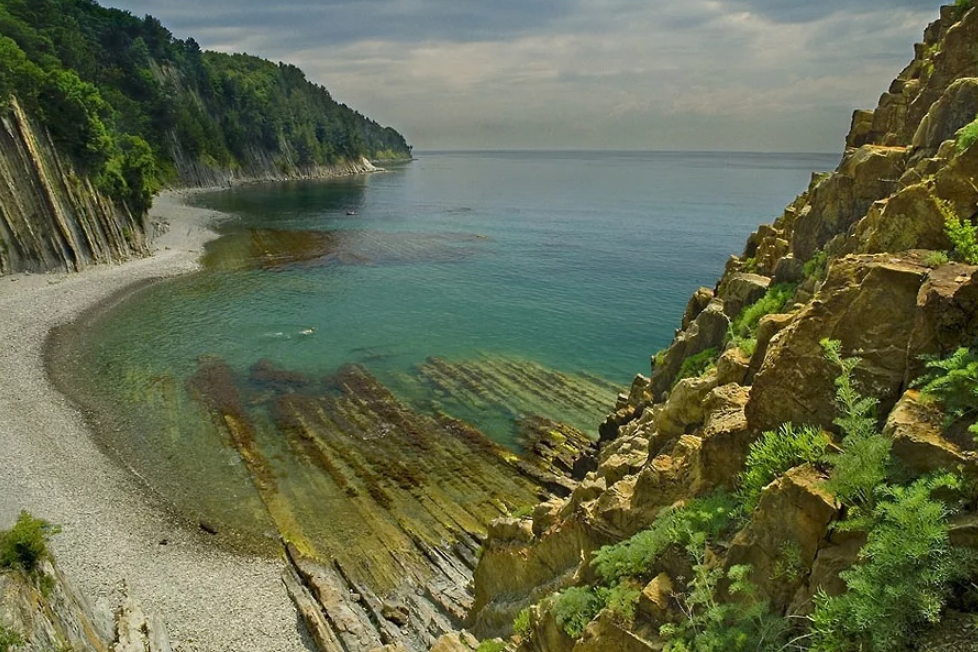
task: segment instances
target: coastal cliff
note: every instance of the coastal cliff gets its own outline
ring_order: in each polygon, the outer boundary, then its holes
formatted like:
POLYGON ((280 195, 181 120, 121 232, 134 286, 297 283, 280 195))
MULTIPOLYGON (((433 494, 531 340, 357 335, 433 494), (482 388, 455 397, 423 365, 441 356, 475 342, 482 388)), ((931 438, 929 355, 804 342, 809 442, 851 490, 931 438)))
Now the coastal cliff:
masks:
POLYGON ((93 2, 42 0, 0 3, 0 222, 0 275, 18 271, 79 270, 93 263, 114 262, 145 254, 154 232, 143 218, 160 188, 223 187, 246 181, 322 178, 375 171, 369 160, 409 159, 412 151, 402 136, 334 100, 326 89, 308 80, 299 68, 240 54, 230 55, 202 50, 192 38, 178 40, 155 18, 102 7, 93 2))
POLYGON ((15 100, 8 113, 1 118, 0 141, 0 275, 22 270, 34 272, 55 269, 76 271, 96 263, 117 262, 149 252, 143 216, 132 214, 127 207, 111 200, 98 190, 53 143, 47 131, 25 113, 15 100))
MULTIPOLYGON (((753 649, 974 649, 975 603, 967 583, 974 575, 978 447, 972 434, 978 395, 973 364, 978 334, 978 251, 973 247, 978 196, 978 147, 972 138, 978 105, 978 10, 959 2, 928 27, 912 61, 883 95, 876 111, 856 111, 841 163, 833 173, 815 175, 808 189, 776 220, 752 233, 742 255, 731 258, 717 285, 694 293, 672 344, 654 357, 651 377, 639 376, 601 428, 597 466, 568 497, 541 504, 529 516, 494 524, 476 570, 470 628, 479 638, 510 637, 497 648, 537 651, 753 649), (957 408, 947 383, 954 372, 965 403, 957 408), (925 524, 923 510, 936 510, 925 524)), ((440 650, 469 650, 460 637, 444 638, 440 650)))

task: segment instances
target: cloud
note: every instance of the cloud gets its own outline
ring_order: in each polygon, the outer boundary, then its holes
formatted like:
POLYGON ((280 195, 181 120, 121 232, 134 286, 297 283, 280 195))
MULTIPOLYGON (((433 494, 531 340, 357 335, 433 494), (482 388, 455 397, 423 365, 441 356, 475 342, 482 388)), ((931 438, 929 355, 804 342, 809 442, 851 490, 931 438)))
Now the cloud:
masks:
POLYGON ((496 0, 489 2, 434 0, 329 0, 322 3, 209 0, 206 10, 188 0, 114 0, 121 7, 158 16, 179 36, 193 35, 204 47, 247 52, 297 64, 340 99, 378 120, 399 128, 418 149, 441 147, 571 147, 808 150, 838 150, 853 108, 873 106, 877 97, 912 56, 912 44, 936 15, 939 1, 903 0, 824 0, 804 3, 793 0, 574 0, 496 0))

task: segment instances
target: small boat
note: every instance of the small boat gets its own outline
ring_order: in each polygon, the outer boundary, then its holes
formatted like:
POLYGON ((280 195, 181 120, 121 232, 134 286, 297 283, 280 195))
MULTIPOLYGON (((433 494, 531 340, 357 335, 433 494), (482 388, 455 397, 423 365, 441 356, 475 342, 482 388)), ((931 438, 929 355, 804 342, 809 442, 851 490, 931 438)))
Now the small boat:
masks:
POLYGON ((358 214, 356 210, 348 210, 346 213, 346 215, 351 216, 355 216, 358 214))

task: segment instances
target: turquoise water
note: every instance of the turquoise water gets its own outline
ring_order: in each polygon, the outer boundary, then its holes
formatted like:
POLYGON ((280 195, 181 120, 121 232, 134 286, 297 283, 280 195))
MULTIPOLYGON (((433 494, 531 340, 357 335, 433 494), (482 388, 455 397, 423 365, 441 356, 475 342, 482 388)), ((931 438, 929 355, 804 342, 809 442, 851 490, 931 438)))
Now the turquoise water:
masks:
POLYGON ((760 222, 769 221, 806 185, 812 171, 832 168, 837 159, 823 155, 534 152, 427 153, 386 173, 341 181, 253 186, 204 197, 199 203, 238 216, 222 226, 226 233, 254 228, 337 231, 339 255, 273 270, 213 271, 163 284, 121 309, 106 333, 114 356, 187 371, 202 353, 218 354, 234 366, 247 367, 261 357, 307 373, 322 373, 346 362, 361 362, 379 374, 406 369, 432 355, 458 358, 480 352, 529 358, 558 369, 587 372, 621 383, 648 369, 648 356, 669 341, 691 291, 714 283, 730 253, 739 253, 747 236, 760 222))
POLYGON ((247 374, 259 359, 315 380, 319 391, 333 391, 324 379, 346 363, 361 364, 415 410, 446 413, 474 424, 499 443, 518 445, 517 420, 534 414, 564 421, 591 433, 636 372, 649 373, 649 355, 670 342, 690 294, 699 286, 713 286, 729 255, 740 251, 748 235, 759 223, 773 220, 808 182, 813 171, 833 168, 837 158, 827 155, 569 152, 429 152, 380 174, 331 181, 247 186, 198 198, 201 204, 232 215, 219 226, 224 236, 210 247, 205 271, 150 286, 99 318, 75 346, 82 397, 105 421, 104 440, 157 491, 188 510, 238 525, 267 527, 265 509, 225 431, 187 386, 202 356, 218 356, 236 373, 233 384, 278 480, 315 506, 325 500, 309 488, 307 474, 269 412, 269 390, 247 374))

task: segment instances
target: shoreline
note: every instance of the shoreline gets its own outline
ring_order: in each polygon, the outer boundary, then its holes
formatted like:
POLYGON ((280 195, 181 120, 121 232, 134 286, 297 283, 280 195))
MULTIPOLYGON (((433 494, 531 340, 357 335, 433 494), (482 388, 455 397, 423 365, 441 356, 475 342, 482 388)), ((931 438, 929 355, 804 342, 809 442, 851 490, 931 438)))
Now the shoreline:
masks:
POLYGON ((281 580, 282 562, 273 558, 230 552, 205 540, 208 535, 187 528, 128 471, 99 446, 85 414, 55 387, 46 371, 45 351, 50 333, 108 302, 120 300, 146 283, 199 270, 198 258, 206 242, 219 236, 208 226, 225 215, 189 205, 188 198, 213 189, 167 191, 156 198, 149 219, 169 223, 169 230, 155 238, 152 255, 120 264, 96 266, 77 273, 23 274, 0 278, 0 309, 4 314, 0 329, 0 451, 0 528, 9 526, 23 508, 62 527, 52 546, 61 568, 104 618, 120 603, 124 581, 145 609, 163 620, 177 651, 186 652, 228 650, 297 652, 308 649, 293 606, 281 580))

